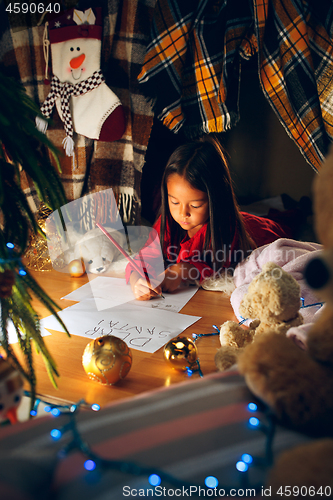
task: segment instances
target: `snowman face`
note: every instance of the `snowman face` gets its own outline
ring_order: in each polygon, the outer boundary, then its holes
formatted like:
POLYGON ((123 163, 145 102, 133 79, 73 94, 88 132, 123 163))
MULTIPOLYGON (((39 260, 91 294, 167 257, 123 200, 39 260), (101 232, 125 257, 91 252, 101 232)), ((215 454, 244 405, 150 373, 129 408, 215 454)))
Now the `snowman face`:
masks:
POLYGON ((58 77, 61 82, 68 82, 74 84, 76 84, 88 78, 96 71, 100 69, 101 41, 96 39, 80 38, 52 44, 52 61, 53 73, 58 77))

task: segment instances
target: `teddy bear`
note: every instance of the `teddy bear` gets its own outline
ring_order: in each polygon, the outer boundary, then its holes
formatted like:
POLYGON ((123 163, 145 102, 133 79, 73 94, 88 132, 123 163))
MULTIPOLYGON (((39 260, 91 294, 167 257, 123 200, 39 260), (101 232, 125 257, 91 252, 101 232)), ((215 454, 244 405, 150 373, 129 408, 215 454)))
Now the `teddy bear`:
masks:
POLYGON ((287 337, 274 334, 269 328, 254 342, 246 347, 238 357, 238 368, 252 393, 265 403, 282 423, 300 430, 330 437, 333 431, 332 423, 333 413, 333 223, 332 219, 333 209, 333 151, 331 151, 314 182, 314 220, 316 233, 323 246, 324 250, 307 264, 304 274, 310 286, 314 287, 319 299, 325 303, 307 333, 306 348, 301 350, 287 337))
POLYGON ((264 333, 268 331, 278 334, 285 334, 292 327, 297 327, 303 323, 303 318, 299 311, 301 305, 300 296, 300 286, 296 280, 279 266, 273 262, 266 262, 263 266, 262 270, 251 282, 241 302, 239 311, 243 318, 253 320, 247 329, 232 321, 227 321, 220 326, 220 337, 221 347, 215 355, 215 363, 218 369, 222 371, 227 369, 236 363, 238 355, 244 348, 264 333))
MULTIPOLYGON (((83 233, 75 228, 75 226, 68 226, 66 232, 68 242, 67 247, 62 256, 66 265, 74 260, 82 258, 84 261, 86 271, 95 274, 105 273, 113 262, 117 261, 123 258, 121 253, 107 237, 97 228, 87 231, 83 233)), ((106 227, 105 229, 109 232, 118 243, 123 247, 125 243, 125 235, 119 231, 106 227)))

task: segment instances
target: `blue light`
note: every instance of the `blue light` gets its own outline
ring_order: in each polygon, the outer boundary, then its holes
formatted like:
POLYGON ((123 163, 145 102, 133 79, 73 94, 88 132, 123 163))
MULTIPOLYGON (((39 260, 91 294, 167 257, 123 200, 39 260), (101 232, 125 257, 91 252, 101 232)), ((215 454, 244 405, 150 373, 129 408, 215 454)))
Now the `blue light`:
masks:
POLYGON ((49 406, 45 406, 44 409, 44 411, 48 413, 51 412, 51 407, 49 406))
POLYGON ((96 463, 92 460, 86 460, 84 463, 84 467, 87 471, 91 471, 95 469, 96 467, 96 463))
POLYGON ((100 410, 100 406, 97 404, 93 404, 91 407, 92 410, 94 411, 98 411, 100 410))
POLYGON ((253 460, 252 456, 246 453, 242 455, 241 460, 247 464, 251 464, 253 461, 253 460))
POLYGON ((209 476, 205 478, 205 485, 209 488, 214 488, 218 486, 218 479, 213 476, 209 476))
POLYGON ((58 429, 53 429, 50 433, 51 437, 55 440, 59 440, 61 438, 62 434, 60 430, 58 429))
POLYGON ((20 274, 18 275, 25 276, 27 274, 25 270, 24 269, 20 269, 18 273, 20 274))
POLYGON ((248 406, 248 410, 252 412, 258 411, 257 410, 258 408, 256 404, 252 402, 253 403, 249 403, 248 406))
POLYGON ((30 413, 31 416, 36 416, 37 415, 37 411, 35 410, 31 410, 30 413))
POLYGON ((10 242, 9 242, 6 244, 7 248, 12 249, 14 249, 14 244, 10 242))
POLYGON ((186 369, 188 376, 191 376, 193 373, 193 371, 188 367, 186 367, 186 369))
POLYGON ((245 462, 241 461, 239 461, 236 463, 236 467, 238 471, 242 472, 246 472, 248 470, 248 466, 245 462))
POLYGON ((156 474, 151 474, 148 479, 149 484, 153 486, 157 486, 161 484, 161 478, 156 474))
POLYGON ((251 417, 249 420, 249 423, 251 426, 258 427, 260 423, 259 419, 255 417, 251 417))
POLYGON ((61 413, 59 409, 58 408, 54 408, 51 410, 51 414, 56 417, 60 415, 61 413))

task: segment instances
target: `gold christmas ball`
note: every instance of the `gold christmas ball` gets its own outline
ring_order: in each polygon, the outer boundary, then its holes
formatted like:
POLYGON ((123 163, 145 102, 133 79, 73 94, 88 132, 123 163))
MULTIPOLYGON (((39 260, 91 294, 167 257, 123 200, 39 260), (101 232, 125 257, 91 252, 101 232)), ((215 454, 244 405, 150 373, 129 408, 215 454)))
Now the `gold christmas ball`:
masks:
POLYGON ((192 367, 196 362, 198 356, 196 344, 189 338, 185 336, 177 336, 166 344, 164 348, 164 358, 176 369, 185 371, 188 367, 192 367))
POLYGON ((71 277, 81 277, 84 273, 85 275, 85 267, 84 263, 82 259, 76 259, 72 261, 71 261, 68 266, 68 271, 71 277))
POLYGON ((126 377, 130 370, 132 363, 132 356, 131 351, 124 341, 114 336, 105 335, 89 342, 84 351, 82 359, 83 367, 89 378, 99 382, 103 385, 112 385, 126 377))

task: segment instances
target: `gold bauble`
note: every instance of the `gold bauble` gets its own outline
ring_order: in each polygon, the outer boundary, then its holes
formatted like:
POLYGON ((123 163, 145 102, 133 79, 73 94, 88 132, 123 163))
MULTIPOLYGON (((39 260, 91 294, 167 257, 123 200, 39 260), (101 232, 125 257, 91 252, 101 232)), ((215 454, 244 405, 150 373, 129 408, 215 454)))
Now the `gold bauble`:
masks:
POLYGON ((68 266, 68 271, 71 277, 81 277, 84 273, 85 275, 85 267, 84 263, 82 259, 76 259, 72 261, 71 261, 68 266))
POLYGON ((189 338, 185 336, 177 336, 166 344, 164 348, 164 358, 176 369, 185 371, 188 367, 192 367, 196 362, 198 356, 196 344, 189 338))
POLYGON ((82 359, 83 367, 90 379, 100 382, 103 385, 112 385, 126 377, 130 370, 132 363, 132 356, 131 351, 124 341, 114 336, 105 335, 89 342, 84 351, 82 359))

